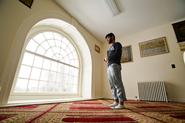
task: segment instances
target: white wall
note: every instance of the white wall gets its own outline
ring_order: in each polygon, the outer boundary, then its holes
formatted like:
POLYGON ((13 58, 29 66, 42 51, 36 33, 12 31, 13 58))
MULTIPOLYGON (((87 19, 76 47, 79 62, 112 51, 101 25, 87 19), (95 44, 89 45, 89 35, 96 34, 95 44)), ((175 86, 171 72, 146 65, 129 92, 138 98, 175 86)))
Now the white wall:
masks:
POLYGON ((35 0, 31 9, 25 6, 17 0, 1 0, 0 3, 0 16, 1 14, 0 23, 0 85, 2 88, 0 92, 0 103, 2 104, 6 104, 9 96, 10 91, 14 77, 18 62, 24 42, 26 38, 27 33, 28 33, 32 26, 41 20, 48 18, 55 18, 63 20, 76 27, 79 32, 80 30, 80 32, 87 42, 87 44, 90 50, 92 58, 92 97, 100 97, 101 95, 101 83, 102 79, 101 74, 102 54, 99 54, 94 51, 94 45, 96 44, 100 46, 100 48, 102 47, 102 43, 94 38, 93 36, 70 15, 51 0, 35 0))
MULTIPOLYGON (((181 101, 185 102, 185 97, 184 93, 185 87, 185 76, 184 78, 185 70, 185 65, 183 62, 183 53, 179 48, 175 34, 173 30, 173 28, 170 23, 168 24, 162 25, 157 27, 140 32, 136 34, 131 35, 127 37, 123 38, 121 43, 125 46, 130 45, 132 46, 133 56, 133 62, 126 63, 122 64, 122 72, 123 84, 124 84, 128 100, 129 99, 136 99, 135 96, 139 97, 138 96, 137 82, 140 81, 152 81, 163 80, 167 82, 167 93, 170 101, 181 101), (167 41, 169 49, 169 53, 158 55, 147 57, 140 57, 140 54, 139 47, 138 43, 141 42, 161 37, 163 37, 164 35, 167 39, 167 41), (171 64, 175 64, 177 68, 173 69, 171 68, 171 64)), ((106 97, 111 97, 111 95, 108 83, 106 79, 106 74, 104 74, 104 82, 103 84, 106 88, 102 94, 106 97)), ((104 45, 104 54, 105 56, 105 51, 106 45, 104 45)))

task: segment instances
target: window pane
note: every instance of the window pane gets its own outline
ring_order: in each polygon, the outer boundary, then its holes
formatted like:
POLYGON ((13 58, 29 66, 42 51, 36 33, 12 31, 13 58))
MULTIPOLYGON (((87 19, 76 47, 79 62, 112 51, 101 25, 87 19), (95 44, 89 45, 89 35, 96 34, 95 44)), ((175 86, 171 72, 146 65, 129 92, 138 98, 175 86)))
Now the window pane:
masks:
POLYGON ((79 61, 77 59, 75 62, 76 67, 79 67, 79 61))
POLYGON ((42 67, 43 62, 43 58, 36 56, 35 57, 33 66, 40 68, 42 67))
POLYGON ((78 84, 78 77, 75 77, 73 78, 74 84, 78 84))
POLYGON ((75 50, 74 49, 74 48, 69 42, 68 47, 70 50, 71 51, 75 50))
POLYGON ((73 54, 73 58, 75 59, 79 58, 77 56, 77 53, 75 52, 71 53, 73 54))
POLYGON ((52 57, 52 59, 53 59, 57 60, 58 58, 55 53, 52 57))
POLYGON ((50 60, 44 59, 43 68, 49 70, 50 69, 51 61, 50 60))
POLYGON ((78 91, 78 87, 79 86, 75 85, 72 87, 72 93, 77 93, 78 91))
POLYGON ((72 85, 73 84, 72 77, 70 74, 68 77, 68 83, 72 85))
POLYGON ((71 48, 70 50, 68 47, 66 47, 65 52, 66 52, 66 56, 69 56, 71 52, 71 48))
POLYGON ((61 47, 63 50, 67 49, 67 44, 62 41, 62 43, 61 47))
POLYGON ((28 80, 26 79, 17 79, 16 85, 15 88, 15 92, 25 92, 27 89, 28 80))
POLYGON ((40 45, 47 50, 49 47, 50 49, 50 46, 47 41, 45 41, 40 45))
POLYGON ((40 76, 41 69, 36 68, 32 68, 31 77, 29 78, 33 79, 38 80, 40 76))
POLYGON ((25 52, 22 63, 23 64, 27 65, 32 66, 34 57, 34 55, 29 53, 25 52))
POLYGON ((61 42, 62 39, 63 38, 59 39, 61 40, 55 39, 56 46, 59 46, 59 48, 62 44, 62 40, 61 42))
POLYGON ((56 53, 60 53, 60 47, 53 47, 53 51, 56 53))
POLYGON ((34 40, 30 40, 26 48, 26 50, 30 51, 35 52, 37 47, 38 47, 38 45, 34 40))
POLYGON ((56 92, 56 89, 55 91, 56 87, 56 86, 55 82, 49 82, 47 87, 47 91, 50 92, 56 92))
POLYGON ((41 75, 40 81, 41 80, 43 80, 47 81, 49 77, 49 71, 45 70, 42 70, 41 75))
POLYGON ((56 82, 59 83, 63 83, 63 74, 59 73, 57 73, 57 75, 56 82))
POLYGON ((38 81, 32 80, 30 80, 28 86, 28 91, 33 92, 39 91, 38 90, 38 81))
POLYGON ((67 92, 70 93, 77 93, 77 88, 78 90, 77 85, 71 85, 69 84, 65 87, 67 88, 67 92))
POLYGON ((39 92, 47 92, 47 89, 48 85, 46 81, 39 81, 39 92))
POLYGON ((45 53, 45 49, 40 46, 39 46, 36 52, 41 55, 43 55, 45 53))
POLYGON ((45 42, 45 38, 41 32, 40 34, 36 35, 33 39, 39 44, 41 44, 44 40, 45 42))
POLYGON ((58 52, 56 55, 55 53, 56 59, 56 60, 60 60, 60 54, 58 52))
POLYGON ((69 59, 72 60, 74 58, 71 52, 69 55, 69 59))
POLYGON ((62 40, 63 44, 65 44, 66 48, 69 43, 68 39, 64 38, 62 40))
POLYGON ((65 57, 64 61, 65 63, 69 63, 70 62, 69 57, 65 57))
POLYGON ((79 70, 75 68, 73 70, 73 74, 76 78, 78 75, 79 70))
POLYGON ((53 52, 51 48, 47 50, 45 56, 50 57, 48 58, 52 58, 53 54, 53 52))
POLYGON ((49 82, 53 82, 56 81, 56 72, 49 72, 49 76, 48 80, 49 82))
POLYGON ((65 64, 65 69, 64 73, 68 74, 67 75, 67 77, 70 72, 69 69, 70 71, 70 67, 66 65, 65 64))
POLYGON ((53 33, 51 32, 45 32, 43 33, 47 40, 48 39, 54 39, 53 33))
POLYGON ((57 71, 57 62, 52 61, 51 64, 51 70, 53 71, 57 71))
POLYGON ((62 64, 58 64, 57 71, 57 72, 62 73, 63 73, 64 69, 64 65, 62 64))
POLYGON ((62 91, 60 90, 62 90, 61 86, 63 86, 59 83, 54 84, 56 85, 55 88, 55 92, 61 93, 62 91))
POLYGON ((19 77, 24 78, 29 78, 30 73, 31 71, 31 67, 26 66, 22 65, 19 73, 19 77))
POLYGON ((48 42, 50 46, 51 47, 55 47, 56 45, 54 40, 48 40, 48 42))

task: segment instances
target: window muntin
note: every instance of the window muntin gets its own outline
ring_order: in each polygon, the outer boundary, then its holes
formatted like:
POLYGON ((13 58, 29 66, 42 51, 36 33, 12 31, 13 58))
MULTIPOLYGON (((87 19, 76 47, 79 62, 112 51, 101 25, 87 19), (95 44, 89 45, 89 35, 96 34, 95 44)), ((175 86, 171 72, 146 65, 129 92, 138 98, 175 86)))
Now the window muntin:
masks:
POLYGON ((55 32, 43 32, 38 34, 30 40, 26 48, 21 65, 18 76, 14 91, 15 92, 32 92, 43 93, 47 92, 51 93, 72 94, 76 94, 78 93, 79 81, 78 83, 79 77, 79 61, 78 56, 76 50, 69 40, 60 34, 55 32))

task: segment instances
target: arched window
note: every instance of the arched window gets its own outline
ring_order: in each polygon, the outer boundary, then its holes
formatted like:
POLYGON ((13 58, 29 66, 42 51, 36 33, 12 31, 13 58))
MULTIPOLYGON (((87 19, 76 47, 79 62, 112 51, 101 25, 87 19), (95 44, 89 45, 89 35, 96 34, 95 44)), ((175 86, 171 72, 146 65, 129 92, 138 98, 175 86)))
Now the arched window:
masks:
POLYGON ((79 92, 79 58, 77 52, 75 48, 69 40, 61 34, 57 32, 51 31, 45 31, 47 32, 42 32, 31 38, 28 43, 26 47, 25 51, 21 65, 18 75, 15 87, 14 92, 27 93, 45 93, 49 92, 49 93, 72 94, 78 94, 79 92))

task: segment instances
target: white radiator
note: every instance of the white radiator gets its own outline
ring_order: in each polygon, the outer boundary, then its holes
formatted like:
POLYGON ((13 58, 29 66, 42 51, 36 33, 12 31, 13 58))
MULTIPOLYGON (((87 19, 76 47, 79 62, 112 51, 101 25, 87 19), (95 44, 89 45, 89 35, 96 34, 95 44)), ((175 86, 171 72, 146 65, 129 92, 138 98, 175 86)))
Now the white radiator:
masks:
POLYGON ((155 82, 138 82, 139 100, 140 98, 140 100, 155 101, 166 101, 166 102, 168 101, 165 87, 165 82, 161 81, 157 81, 155 82))

